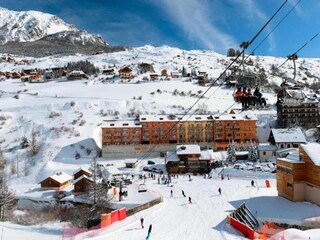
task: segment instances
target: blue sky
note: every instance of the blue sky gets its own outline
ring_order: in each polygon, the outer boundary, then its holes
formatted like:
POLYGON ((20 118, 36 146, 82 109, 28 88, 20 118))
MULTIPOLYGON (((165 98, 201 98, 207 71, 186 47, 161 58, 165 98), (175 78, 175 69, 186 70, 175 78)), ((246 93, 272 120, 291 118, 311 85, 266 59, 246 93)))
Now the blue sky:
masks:
MULTIPOLYGON (((68 23, 75 24, 78 29, 88 30, 88 32, 102 35, 107 42, 113 45, 122 45, 135 47, 148 44, 156 46, 167 45, 178 47, 184 49, 206 49, 213 50, 224 55, 230 47, 238 48, 241 42, 251 40, 254 36, 285 0, 0 0, 0 6, 16 11, 27 10, 36 10, 57 15, 68 23)), ((319 16, 320 0, 301 0, 297 6, 255 51, 255 55, 267 55, 284 57, 296 51, 320 31, 320 20, 319 16)), ((300 0, 289 0, 283 9, 250 47, 247 52, 252 51, 291 9, 300 0)), ((303 49, 298 53, 298 57, 320 57, 320 34, 303 49)))

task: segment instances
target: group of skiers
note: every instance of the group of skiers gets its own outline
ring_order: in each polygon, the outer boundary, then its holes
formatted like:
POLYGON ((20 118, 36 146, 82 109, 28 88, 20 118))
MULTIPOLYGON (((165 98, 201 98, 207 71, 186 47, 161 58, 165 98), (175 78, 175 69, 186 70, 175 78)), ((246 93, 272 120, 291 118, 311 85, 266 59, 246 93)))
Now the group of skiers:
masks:
POLYGON ((235 100, 242 103, 242 109, 248 109, 250 105, 251 106, 255 106, 266 107, 266 99, 262 97, 262 93, 260 91, 259 87, 256 87, 254 93, 252 93, 250 88, 246 89, 246 87, 241 88, 240 86, 235 93, 234 96, 235 100))

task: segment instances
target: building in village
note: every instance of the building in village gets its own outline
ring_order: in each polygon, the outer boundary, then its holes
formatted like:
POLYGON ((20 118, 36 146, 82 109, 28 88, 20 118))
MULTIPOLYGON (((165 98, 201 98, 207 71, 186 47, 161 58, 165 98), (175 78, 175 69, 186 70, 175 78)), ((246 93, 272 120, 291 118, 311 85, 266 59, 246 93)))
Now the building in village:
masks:
POLYGON ((256 118, 249 113, 243 112, 243 114, 196 115, 140 115, 139 119, 124 121, 106 121, 102 126, 102 152, 103 157, 141 157, 142 154, 148 152, 149 156, 159 156, 159 154, 174 150, 177 144, 199 144, 202 148, 206 146, 218 150, 225 150, 231 141, 238 142, 257 142, 256 125, 256 118), (158 145, 152 148, 150 153, 150 145, 158 145))
POLYGON ((285 157, 277 159, 277 188, 279 196, 284 197, 292 201, 298 202, 303 201, 308 201, 315 204, 320 205, 320 154, 320 144, 316 143, 312 143, 308 144, 301 144, 297 151, 291 153, 285 157))
POLYGON ((75 180, 80 177, 84 175, 87 175, 85 176, 90 177, 92 174, 89 170, 82 167, 79 168, 73 172, 73 179, 75 180))
POLYGON ((260 162, 266 162, 268 160, 275 160, 276 152, 278 150, 277 146, 273 145, 265 144, 261 144, 257 146, 258 158, 260 162))
POLYGON ((119 71, 120 79, 125 79, 129 80, 133 78, 132 71, 133 70, 129 67, 128 66, 121 68, 119 71))
POLYGON ((41 189, 44 190, 59 190, 67 187, 71 185, 72 176, 69 175, 64 172, 59 172, 46 178, 39 183, 40 185, 41 183, 41 189))
POLYGON ((81 80, 85 78, 85 79, 89 77, 82 71, 80 70, 74 70, 72 71, 68 74, 67 75, 67 79, 70 80, 81 80))
POLYGON ((192 172, 205 173, 209 172, 211 168, 211 164, 213 161, 213 150, 211 149, 201 150, 199 145, 191 145, 186 144, 186 145, 176 145, 176 151, 172 152, 167 152, 165 156, 166 166, 169 173, 181 173, 192 172))
POLYGON ((314 98, 307 98, 303 91, 298 89, 293 89, 283 88, 278 92, 277 111, 277 120, 279 127, 286 128, 286 127, 299 126, 307 129, 311 128, 315 128, 319 123, 319 115, 318 100, 314 98))
POLYGON ((293 128, 275 129, 271 129, 270 135, 269 136, 269 140, 270 144, 276 146, 278 150, 286 148, 298 148, 300 144, 303 144, 307 142, 307 141, 305 136, 300 127, 297 127, 293 128))
POLYGON ((73 190, 74 195, 78 195, 81 194, 86 193, 88 189, 94 182, 94 180, 90 177, 86 175, 81 175, 81 176, 74 180, 74 192, 73 190))

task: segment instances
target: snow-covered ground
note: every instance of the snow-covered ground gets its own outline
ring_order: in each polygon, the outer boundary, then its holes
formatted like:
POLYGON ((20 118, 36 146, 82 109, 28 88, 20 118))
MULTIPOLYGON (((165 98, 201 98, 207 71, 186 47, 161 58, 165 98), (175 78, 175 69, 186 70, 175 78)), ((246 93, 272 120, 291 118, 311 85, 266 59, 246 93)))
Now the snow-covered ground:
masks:
MULTIPOLYGON (((255 215, 259 221, 271 220, 277 222, 296 224, 300 224, 305 220, 320 216, 320 210, 318 206, 308 203, 294 203, 277 196, 275 175, 270 173, 252 172, 230 169, 226 169, 224 174, 229 174, 230 180, 226 178, 224 180, 214 175, 212 179, 206 179, 202 176, 193 176, 190 182, 188 175, 179 175, 179 178, 173 178, 170 186, 158 184, 157 180, 147 179, 146 184, 149 191, 157 192, 163 196, 163 202, 149 209, 140 212, 120 222, 115 223, 106 229, 102 229, 78 235, 74 239, 137 240, 146 238, 148 226, 153 225, 151 239, 184 239, 188 240, 203 239, 246 239, 226 223, 226 216, 243 203, 245 203, 255 215), (144 217, 145 229, 141 229, 139 218, 144 217), (265 182, 268 178, 271 184, 270 188, 265 188, 265 182), (251 180, 255 181, 257 187, 251 187, 251 180), (188 197, 192 198, 192 204, 188 204, 188 197), (219 186, 222 190, 222 194, 217 193, 219 186), (181 190, 185 191, 186 197, 182 196, 181 190), (169 196, 171 188, 173 192, 173 197, 169 196)), ((39 239, 43 238, 53 240, 62 238, 63 223, 46 224, 39 226, 33 226, 25 227, 9 223, 2 223, 2 240, 16 239, 39 239)), ((288 230, 280 234, 287 239, 320 239, 320 231, 312 230, 305 231, 288 230), (293 235, 297 238, 289 238, 293 235)), ((130 197, 139 201, 143 199, 145 193, 128 192, 130 197)), ((137 184, 143 180, 137 180, 137 184)))
MULTIPOLYGON (((166 81, 142 81, 145 74, 137 77, 129 83, 122 83, 118 80, 103 83, 104 76, 92 77, 88 80, 70 82, 63 79, 37 84, 22 83, 18 80, 10 79, 0 82, 0 145, 7 163, 6 170, 9 177, 9 186, 16 191, 17 196, 24 196, 29 192, 31 197, 40 197, 33 189, 39 188, 39 182, 57 171, 63 171, 70 174, 80 166, 88 167, 95 152, 86 153, 86 148, 95 149, 92 139, 101 147, 101 124, 104 120, 117 118, 122 119, 132 118, 137 113, 146 114, 183 113, 194 104, 200 91, 205 92, 209 87, 199 86, 195 80, 187 82, 188 78, 166 81), (30 157, 28 149, 20 149, 21 137, 26 136, 30 141, 32 129, 37 132, 37 139, 40 149, 37 155, 30 157), (172 94, 176 90, 185 92, 185 96, 172 94), (13 174, 11 168, 14 163, 19 170, 13 174), (75 159, 75 152, 80 152, 80 159, 75 159)), ((153 223, 153 239, 194 239, 235 239, 240 238, 238 233, 225 224, 225 216, 233 209, 245 201, 253 211, 257 210, 258 218, 287 219, 297 221, 319 215, 319 207, 305 203, 292 203, 277 196, 275 179, 274 175, 267 176, 256 174, 258 184, 262 186, 265 178, 271 179, 272 189, 248 187, 252 177, 235 178, 232 173, 230 181, 211 180, 195 177, 191 183, 184 177, 174 180, 174 198, 169 198, 169 188, 148 180, 149 187, 162 194, 164 198, 163 203, 120 222, 101 232, 101 239, 140 239, 145 237, 147 231, 139 229, 138 218, 143 215, 147 224, 153 223), (180 195, 181 188, 191 197, 195 204, 188 205, 186 200, 180 195), (222 196, 217 195, 217 186, 222 187, 222 196)), ((184 66, 189 70, 193 68, 207 72, 212 79, 218 77, 230 60, 224 56, 208 51, 185 51, 165 46, 157 48, 147 46, 123 52, 90 56, 48 57, 34 60, 31 66, 16 65, 5 62, 0 62, 0 71, 19 71, 25 68, 40 68, 61 67, 72 61, 89 60, 102 69, 115 64, 117 69, 125 65, 130 65, 136 74, 138 64, 142 62, 151 63, 158 74, 164 67, 170 71, 176 71, 184 66)), ((24 227, 4 222, 3 227, 2 239, 43 239, 61 239, 62 223, 47 224, 42 226, 24 227), (17 233, 18 238, 11 238, 17 233)), ((211 113, 228 111, 232 108, 241 108, 240 104, 235 104, 232 96, 233 90, 222 87, 212 87, 190 112, 191 115, 199 108, 211 113)), ((269 130, 276 118, 275 102, 277 98, 273 92, 263 92, 271 106, 270 110, 256 111, 259 143, 267 141, 269 130)), ((271 64, 280 65, 285 59, 253 56, 255 63, 263 66, 267 72, 269 81, 279 84, 282 79, 270 75, 271 64)), ((302 78, 306 76, 306 67, 311 75, 319 75, 319 59, 299 59, 297 65, 302 67, 298 71, 302 78)), ((290 62, 281 69, 286 75, 291 77, 293 70, 290 62)), ((309 84, 316 79, 308 78, 309 84)))

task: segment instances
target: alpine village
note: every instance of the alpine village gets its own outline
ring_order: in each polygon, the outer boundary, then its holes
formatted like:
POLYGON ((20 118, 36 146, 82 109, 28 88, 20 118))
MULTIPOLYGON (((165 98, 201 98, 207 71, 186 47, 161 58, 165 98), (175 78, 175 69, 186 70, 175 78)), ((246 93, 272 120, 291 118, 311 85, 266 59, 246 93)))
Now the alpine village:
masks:
POLYGON ((298 51, 288 52, 286 57, 259 56, 249 51, 252 41, 243 42, 237 46, 230 46, 225 55, 209 50, 184 50, 166 45, 157 47, 146 45, 142 47, 112 46, 105 42, 102 37, 83 31, 53 15, 35 11, 14 11, 0 7, 0 164, 1 180, 0 201, 1 239, 112 239, 116 240, 145 239, 320 239, 320 63, 319 59, 298 57, 301 49, 311 47, 314 37, 298 51))

